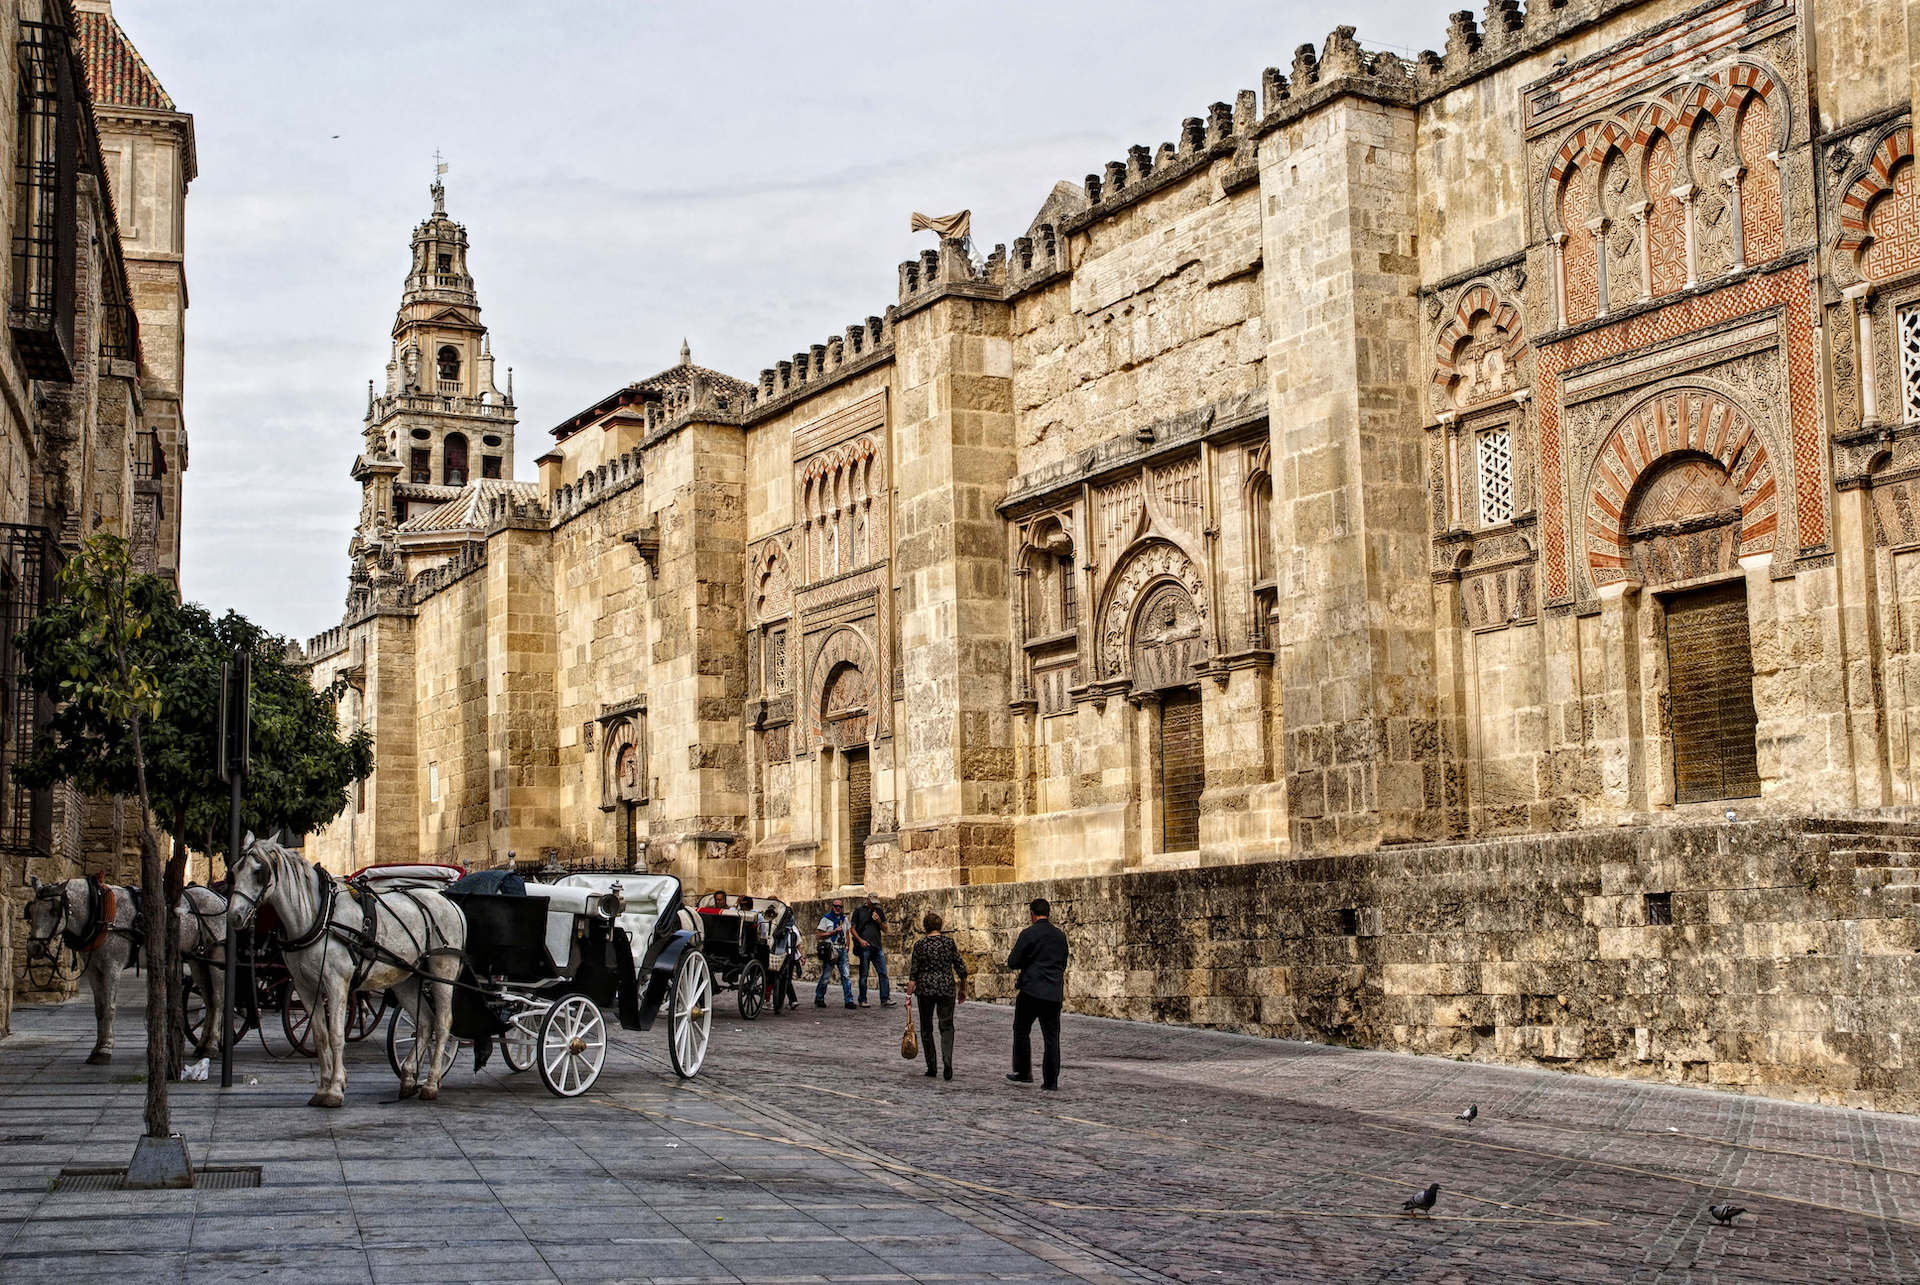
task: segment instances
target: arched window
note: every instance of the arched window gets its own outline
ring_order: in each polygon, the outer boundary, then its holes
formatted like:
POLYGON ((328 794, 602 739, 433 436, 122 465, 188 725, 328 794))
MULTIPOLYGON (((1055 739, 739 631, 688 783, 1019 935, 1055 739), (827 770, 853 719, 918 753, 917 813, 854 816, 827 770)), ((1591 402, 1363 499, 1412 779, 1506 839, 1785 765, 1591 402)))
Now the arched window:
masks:
POLYGON ((458 350, 451 346, 442 346, 437 353, 438 377, 441 381, 459 381, 461 360, 458 350))
POLYGON ((463 434, 453 433, 445 437, 443 459, 443 484, 455 486, 464 485, 467 479, 468 461, 468 443, 463 434))

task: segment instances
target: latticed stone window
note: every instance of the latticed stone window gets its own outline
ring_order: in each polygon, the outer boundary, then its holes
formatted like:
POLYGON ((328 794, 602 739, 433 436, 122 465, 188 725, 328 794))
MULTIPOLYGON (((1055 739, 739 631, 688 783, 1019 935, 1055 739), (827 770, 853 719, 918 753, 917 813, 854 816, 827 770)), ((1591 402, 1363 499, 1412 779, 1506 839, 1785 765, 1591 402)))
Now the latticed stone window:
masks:
POLYGON ((1903 419, 1907 422, 1920 421, 1920 303, 1898 311, 1896 330, 1901 382, 1903 419))
POLYGON ((1482 525, 1491 525, 1511 520, 1514 513, 1514 476, 1510 430, 1502 428, 1479 433, 1476 442, 1480 521, 1482 525))

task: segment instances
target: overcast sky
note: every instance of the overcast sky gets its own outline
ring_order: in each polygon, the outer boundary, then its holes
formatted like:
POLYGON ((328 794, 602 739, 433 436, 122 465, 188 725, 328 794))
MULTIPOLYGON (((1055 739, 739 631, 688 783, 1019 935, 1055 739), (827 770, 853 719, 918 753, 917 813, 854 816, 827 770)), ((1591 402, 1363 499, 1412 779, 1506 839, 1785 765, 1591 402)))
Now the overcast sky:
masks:
POLYGON ((1446 5, 1424 0, 1001 3, 664 4, 595 2, 295 3, 290 0, 117 0, 115 14, 181 109, 195 114, 200 176, 189 191, 186 416, 191 441, 182 578, 187 596, 300 639, 338 622, 359 488, 349 479, 370 378, 382 378, 413 226, 429 211, 433 152, 448 159, 447 210, 470 230, 470 263, 497 359, 513 367, 520 418, 516 477, 530 478, 551 426, 624 384, 674 363, 684 335, 696 361, 745 379, 895 300, 897 263, 932 243, 907 231, 908 213, 970 209, 980 251, 1021 234, 1057 179, 1078 181, 1127 149, 1177 138, 1179 121, 1258 83, 1260 71, 1342 23, 1358 25, 1363 43, 1412 51, 1443 43, 1446 5))

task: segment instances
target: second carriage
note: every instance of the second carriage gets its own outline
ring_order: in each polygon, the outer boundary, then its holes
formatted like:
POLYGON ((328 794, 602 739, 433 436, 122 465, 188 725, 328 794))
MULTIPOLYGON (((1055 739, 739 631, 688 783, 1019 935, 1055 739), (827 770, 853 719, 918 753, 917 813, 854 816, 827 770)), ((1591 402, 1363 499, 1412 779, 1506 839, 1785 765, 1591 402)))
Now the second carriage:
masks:
MULTIPOLYGON (((603 1069, 609 1042, 608 1009, 626 1030, 648 1031, 664 1011, 670 1061, 678 1076, 691 1079, 704 1064, 711 1033, 713 977, 682 905, 679 881, 671 876, 633 874, 621 876, 569 876, 554 884, 529 886, 527 893, 448 893, 467 921, 466 962, 454 991, 452 1036, 476 1046, 475 1069, 485 1065, 496 1042, 510 1071, 536 1070, 548 1091, 565 1098, 590 1090, 603 1069)), ((409 1054, 414 1036, 412 1015, 397 1009, 388 1026, 388 1055, 397 1073, 409 1054)))
POLYGON ((776 1015, 791 998, 798 971, 797 937, 792 908, 776 897, 730 896, 715 891, 702 897, 697 908, 704 952, 709 960, 718 990, 734 989, 740 1017, 753 1021, 769 1003, 776 1015))

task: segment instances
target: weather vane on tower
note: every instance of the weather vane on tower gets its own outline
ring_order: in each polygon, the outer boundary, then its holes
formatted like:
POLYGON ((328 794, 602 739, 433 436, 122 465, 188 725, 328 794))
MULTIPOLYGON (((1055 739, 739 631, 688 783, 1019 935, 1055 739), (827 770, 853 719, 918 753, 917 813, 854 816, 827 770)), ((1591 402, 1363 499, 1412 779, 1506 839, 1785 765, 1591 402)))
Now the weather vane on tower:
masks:
POLYGON ((444 187, 441 179, 448 171, 448 165, 442 158, 440 151, 436 148, 434 155, 435 167, 435 178, 430 190, 433 197, 436 214, 444 214, 444 187))

